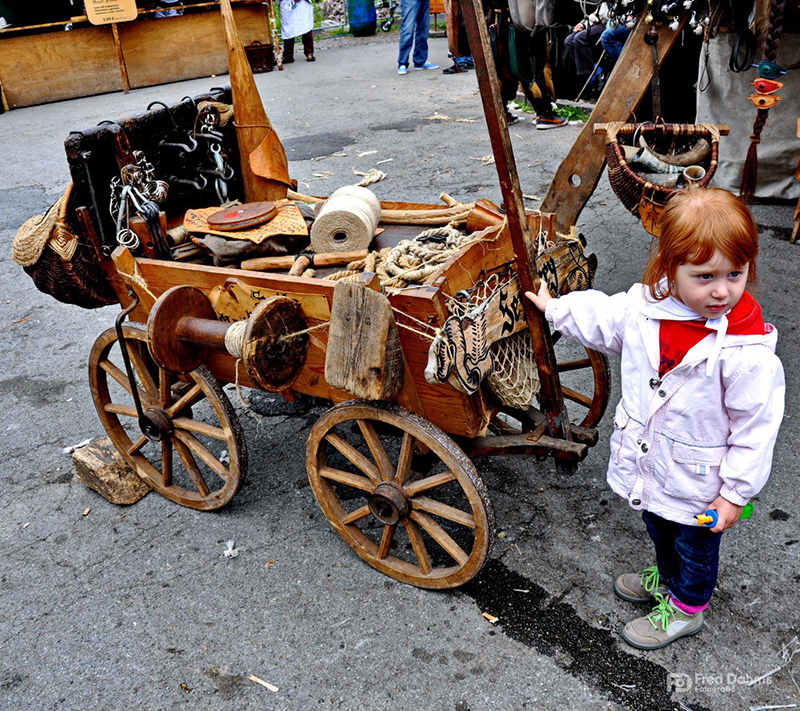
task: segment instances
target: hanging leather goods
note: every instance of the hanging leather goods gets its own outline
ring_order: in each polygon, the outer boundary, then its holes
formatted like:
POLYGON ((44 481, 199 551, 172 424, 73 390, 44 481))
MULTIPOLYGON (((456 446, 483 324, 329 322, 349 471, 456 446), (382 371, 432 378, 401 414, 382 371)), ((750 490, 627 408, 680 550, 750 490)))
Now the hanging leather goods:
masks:
POLYGON ((767 95, 754 93, 747 97, 758 109, 768 109, 773 107, 777 102, 781 101, 781 97, 776 95, 767 95))
POLYGON ((782 82, 761 78, 751 83, 751 84, 759 94, 771 94, 783 88, 784 84, 782 82))
POLYGON ((756 67, 761 78, 772 79, 777 79, 783 75, 787 74, 787 70, 772 61, 763 60, 759 64, 751 66, 756 67))
MULTIPOLYGON (((777 103, 781 98, 773 95, 753 94, 749 98, 757 108, 757 114, 750 137, 750 144, 743 168, 740 189, 740 197, 747 205, 753 201, 758 177, 758 160, 757 147, 761 140, 761 134, 769 114, 769 108, 777 103)), ((768 21, 764 32, 762 60, 756 66, 761 79, 775 80, 784 75, 787 70, 775 63, 779 44, 783 29, 784 9, 785 0, 770 0, 768 11, 768 21)))

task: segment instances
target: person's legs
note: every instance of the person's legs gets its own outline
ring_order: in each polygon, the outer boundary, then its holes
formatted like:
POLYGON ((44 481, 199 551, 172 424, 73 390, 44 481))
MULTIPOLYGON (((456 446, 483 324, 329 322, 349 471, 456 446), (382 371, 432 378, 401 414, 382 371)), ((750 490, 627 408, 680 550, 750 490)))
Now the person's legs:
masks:
POLYGON ((681 560, 677 551, 675 541, 678 531, 679 524, 667 520, 648 511, 642 511, 642 518, 647 528, 648 533, 655 547, 656 558, 661 582, 672 591, 673 581, 679 577, 681 560))
POLYGON ((685 525, 667 521, 649 512, 643 512, 643 518, 656 548, 659 570, 670 591, 668 596, 656 594, 657 604, 650 613, 627 623, 620 634, 632 646, 642 649, 659 649, 679 638, 699 632, 704 624, 703 612, 711 597, 717 580, 719 550, 722 534, 715 534, 705 527, 685 525))
POLYGON ((675 540, 675 548, 680 560, 679 573, 669 585, 670 589, 680 608, 691 613, 697 608, 705 607, 711 598, 718 577, 719 549, 723 533, 714 533, 704 526, 689 526, 678 524, 678 530, 675 540))
POLYGON ((616 28, 604 30, 600 37, 600 42, 606 52, 615 64, 623 49, 631 30, 623 25, 616 28))
POLYGON ((294 38, 284 39, 283 46, 283 64, 294 63, 294 58, 293 56, 295 39, 294 38))
POLYGON ((415 67, 421 67, 426 64, 428 57, 428 40, 430 24, 430 0, 417 0, 417 10, 415 20, 413 62, 415 67))
POLYGON ((573 42, 574 58, 578 77, 584 81, 590 76, 594 68, 595 62, 593 54, 593 46, 603 30, 602 25, 596 24, 585 30, 573 34, 574 38, 573 42))
POLYGON ((398 65, 407 67, 409 63, 409 58, 414 39, 417 5, 417 0, 401 0, 401 19, 399 44, 398 65))
POLYGON ((314 53, 313 30, 309 30, 308 32, 302 35, 302 41, 303 45, 304 53, 308 61, 314 61, 314 53))

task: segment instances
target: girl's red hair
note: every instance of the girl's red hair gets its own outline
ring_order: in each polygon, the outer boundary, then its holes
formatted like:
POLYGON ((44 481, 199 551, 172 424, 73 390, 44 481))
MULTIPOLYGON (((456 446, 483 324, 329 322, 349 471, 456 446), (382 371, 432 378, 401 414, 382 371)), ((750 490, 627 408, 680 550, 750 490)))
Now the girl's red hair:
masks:
POLYGON ((758 252, 758 237, 756 223, 748 208, 738 197, 726 190, 718 188, 689 188, 677 192, 667 203, 660 216, 660 236, 654 243, 654 247, 643 275, 643 283, 647 285, 653 298, 660 300, 672 295, 672 284, 678 267, 685 263, 701 264, 711 260, 715 252, 719 252, 737 267, 749 266, 748 283, 753 284, 756 279, 756 259, 758 252), (661 283, 666 277, 666 283, 661 283))

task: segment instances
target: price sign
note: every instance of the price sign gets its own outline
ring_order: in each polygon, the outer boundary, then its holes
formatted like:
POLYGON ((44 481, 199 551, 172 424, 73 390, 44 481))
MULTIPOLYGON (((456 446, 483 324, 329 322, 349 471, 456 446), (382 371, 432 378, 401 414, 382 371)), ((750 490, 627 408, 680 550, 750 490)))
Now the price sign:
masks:
POLYGON ((90 23, 94 25, 103 25, 122 22, 127 22, 136 19, 137 15, 137 11, 136 0, 85 0, 85 7, 87 16, 90 23))

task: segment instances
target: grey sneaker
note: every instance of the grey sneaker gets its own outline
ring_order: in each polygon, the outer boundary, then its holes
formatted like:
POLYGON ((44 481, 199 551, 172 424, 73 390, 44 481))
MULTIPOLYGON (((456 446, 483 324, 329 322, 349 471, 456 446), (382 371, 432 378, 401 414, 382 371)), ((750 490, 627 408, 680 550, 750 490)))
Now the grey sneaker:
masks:
POLYGON ((695 634, 701 630, 704 623, 703 612, 690 615, 672 605, 670 599, 660 594, 655 594, 658 603, 648 615, 634 620, 626 624, 621 633, 622 638, 631 645, 637 648, 647 650, 659 649, 682 637, 695 634))
POLYGON ((668 587, 660 585, 659 574, 657 566, 653 566, 636 573, 628 573, 620 575, 616 580, 614 588, 617 595, 628 602, 650 602, 654 597, 656 593, 663 595, 668 594, 668 587))

